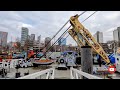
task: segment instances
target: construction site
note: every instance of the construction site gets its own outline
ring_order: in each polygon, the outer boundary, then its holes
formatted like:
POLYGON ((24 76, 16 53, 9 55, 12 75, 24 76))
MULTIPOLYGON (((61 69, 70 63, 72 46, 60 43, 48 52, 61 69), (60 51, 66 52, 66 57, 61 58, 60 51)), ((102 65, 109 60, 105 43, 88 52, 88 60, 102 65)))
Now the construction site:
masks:
MULTIPOLYGON (((21 45, 24 44, 26 45, 20 47, 19 52, 20 53, 16 53, 18 45, 18 44, 15 43, 12 51, 11 52, 10 49, 8 54, 6 51, 3 47, 1 50, 2 50, 0 56, 0 79, 120 79, 120 53, 119 42, 116 41, 110 42, 109 46, 112 46, 112 50, 111 51, 106 49, 106 48, 107 47, 103 48, 104 45, 100 43, 101 37, 102 39, 102 34, 99 35, 100 39, 100 40, 95 40, 97 36, 93 36, 90 30, 86 28, 86 26, 82 24, 85 22, 95 15, 98 11, 95 11, 86 17, 84 20, 80 21, 79 18, 84 15, 88 11, 81 11, 81 14, 77 13, 74 15, 70 17, 68 17, 68 21, 66 21, 64 25, 58 30, 57 29, 52 38, 51 39, 47 38, 48 41, 45 44, 41 50, 40 45, 41 45, 39 40, 35 42, 35 47, 32 46, 33 44, 32 40, 35 41, 33 39, 28 40, 30 37, 29 38, 27 34, 27 39, 24 43, 25 38, 21 39, 22 40, 21 45), (60 43, 64 42, 65 44, 65 40, 69 37, 73 38, 72 39, 76 44, 76 46, 72 48, 60 44, 56 44, 60 42, 60 43), (59 33, 60 33, 60 34, 59 38, 55 40, 56 37, 59 33), (64 27, 66 27, 66 31, 65 29, 62 34, 60 32, 63 30, 64 27), (54 42, 51 43, 52 39, 54 42), (70 24, 69 26, 66 24, 70 24), (5 52, 7 53, 6 55, 5 52)), ((22 28, 22 33, 21 37, 25 37, 25 34, 23 34, 28 32, 26 28, 22 28)), ((33 33, 30 35, 34 37, 33 33)), ((117 37, 117 34, 113 36, 117 37)), ((2 44, 2 40, 1 38, 1 42, 2 44)), ((101 32, 96 32, 99 33, 101 32)))

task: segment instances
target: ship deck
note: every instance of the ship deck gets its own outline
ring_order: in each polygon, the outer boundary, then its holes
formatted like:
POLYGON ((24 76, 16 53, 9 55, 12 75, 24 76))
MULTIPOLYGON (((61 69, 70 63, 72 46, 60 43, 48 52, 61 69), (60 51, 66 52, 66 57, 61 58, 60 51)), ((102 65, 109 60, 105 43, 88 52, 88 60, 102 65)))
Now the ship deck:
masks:
MULTIPOLYGON (((44 70, 48 68, 55 67, 56 69, 57 65, 58 64, 54 64, 47 66, 46 68, 46 66, 32 67, 24 68, 20 68, 19 67, 18 72, 22 73, 21 74, 21 77, 25 75, 23 74, 29 72, 29 74, 30 74, 41 71, 42 70, 44 70)), ((55 77, 53 78, 58 79, 70 79, 70 70, 69 69, 65 70, 61 70, 55 69, 55 76, 54 74, 55 77)), ((15 79, 15 73, 18 71, 16 69, 9 69, 11 70, 8 69, 9 72, 8 72, 6 77, 4 78, 8 79, 6 78, 11 79, 15 79)), ((120 74, 118 73, 114 73, 114 77, 113 75, 112 79, 120 79, 120 74)), ((103 75, 105 74, 102 74, 98 75, 94 75, 100 77, 104 79, 108 79, 109 78, 105 78, 107 77, 103 75)), ((80 69, 80 68, 81 67, 77 68, 80 69)), ((1 77, 0 77, 1 79, 3 78, 1 77)), ((94 66, 96 66, 95 64, 94 66)))

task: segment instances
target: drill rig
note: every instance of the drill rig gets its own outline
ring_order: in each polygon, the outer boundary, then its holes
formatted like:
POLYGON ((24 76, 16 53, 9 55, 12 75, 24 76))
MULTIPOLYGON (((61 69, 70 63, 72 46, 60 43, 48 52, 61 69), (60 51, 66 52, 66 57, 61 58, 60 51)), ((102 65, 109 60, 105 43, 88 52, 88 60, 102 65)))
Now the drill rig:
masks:
POLYGON ((94 51, 99 55, 100 55, 106 64, 107 66, 111 66, 112 64, 109 59, 107 55, 103 49, 100 45, 91 34, 79 21, 78 19, 79 15, 78 14, 76 15, 71 17, 70 19, 70 23, 72 27, 72 29, 68 30, 68 32, 73 39, 75 40, 79 47, 87 45, 91 46, 93 50, 94 51))

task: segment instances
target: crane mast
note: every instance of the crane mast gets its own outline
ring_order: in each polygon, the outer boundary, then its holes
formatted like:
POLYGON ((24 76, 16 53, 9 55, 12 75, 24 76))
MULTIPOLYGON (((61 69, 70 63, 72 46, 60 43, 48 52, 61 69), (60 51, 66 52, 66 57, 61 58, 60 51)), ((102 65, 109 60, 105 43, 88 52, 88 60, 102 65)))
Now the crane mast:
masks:
POLYGON ((70 20, 70 24, 72 25, 72 29, 68 30, 68 32, 73 39, 75 40, 79 47, 87 45, 91 46, 96 53, 99 54, 106 63, 108 65, 110 65, 111 64, 109 59, 107 55, 103 49, 100 45, 91 34, 79 21, 78 19, 79 15, 78 14, 76 15, 71 17, 70 20))

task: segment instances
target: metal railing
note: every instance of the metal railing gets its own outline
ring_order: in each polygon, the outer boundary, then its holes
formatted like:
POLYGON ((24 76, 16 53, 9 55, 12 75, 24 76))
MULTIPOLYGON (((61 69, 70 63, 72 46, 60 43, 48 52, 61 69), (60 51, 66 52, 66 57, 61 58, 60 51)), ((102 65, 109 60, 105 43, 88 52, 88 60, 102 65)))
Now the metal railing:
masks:
POLYGON ((5 61, 1 62, 0 62, 1 64, 2 62, 1 67, 5 66, 3 67, 9 68, 7 67, 14 68, 15 68, 19 61, 25 60, 23 59, 2 59, 5 61), (6 62, 7 61, 9 62, 6 62))
POLYGON ((89 74, 84 72, 80 70, 74 69, 72 66, 70 69, 70 78, 73 79, 82 79, 83 76, 89 79, 102 79, 102 78, 89 74))
POLYGON ((7 62, 0 62, 0 68, 8 68, 9 67, 9 63, 7 62))
MULTIPOLYGON (((41 76, 46 76, 45 79, 54 79, 54 70, 56 69, 53 68, 48 69, 44 70, 31 74, 18 78, 16 79, 42 79, 41 76)), ((44 79, 44 78, 43 77, 43 79, 44 79)))

